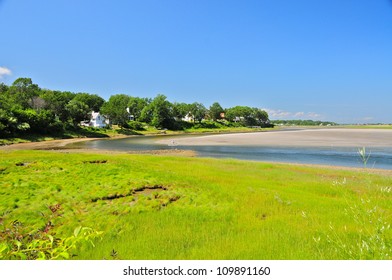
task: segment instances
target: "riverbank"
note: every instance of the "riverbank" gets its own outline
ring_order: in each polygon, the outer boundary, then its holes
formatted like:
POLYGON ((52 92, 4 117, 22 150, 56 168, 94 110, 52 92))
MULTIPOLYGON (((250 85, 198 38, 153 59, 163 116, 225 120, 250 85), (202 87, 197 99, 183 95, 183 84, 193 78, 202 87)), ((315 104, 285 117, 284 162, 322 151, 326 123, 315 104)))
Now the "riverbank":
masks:
POLYGON ((79 134, 66 135, 66 137, 38 136, 30 136, 23 138, 14 138, 0 139, 0 149, 10 149, 17 150, 26 149, 30 150, 39 149, 59 149, 69 144, 93 140, 108 139, 114 139, 138 136, 148 136, 171 135, 193 135, 216 134, 246 133, 275 130, 272 128, 259 128, 237 127, 231 128, 216 128, 212 129, 206 128, 183 130, 184 131, 161 130, 149 128, 148 130, 138 131, 127 129, 96 129, 92 131, 84 129, 82 129, 83 133, 79 134))

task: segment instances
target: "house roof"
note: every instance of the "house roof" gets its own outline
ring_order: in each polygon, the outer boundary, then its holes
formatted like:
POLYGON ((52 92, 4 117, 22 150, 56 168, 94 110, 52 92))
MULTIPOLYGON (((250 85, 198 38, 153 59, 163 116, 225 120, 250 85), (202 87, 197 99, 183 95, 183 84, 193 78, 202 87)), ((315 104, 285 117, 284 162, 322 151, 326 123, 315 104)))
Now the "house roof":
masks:
POLYGON ((92 118, 95 119, 101 114, 98 112, 94 112, 93 110, 92 114, 92 118))

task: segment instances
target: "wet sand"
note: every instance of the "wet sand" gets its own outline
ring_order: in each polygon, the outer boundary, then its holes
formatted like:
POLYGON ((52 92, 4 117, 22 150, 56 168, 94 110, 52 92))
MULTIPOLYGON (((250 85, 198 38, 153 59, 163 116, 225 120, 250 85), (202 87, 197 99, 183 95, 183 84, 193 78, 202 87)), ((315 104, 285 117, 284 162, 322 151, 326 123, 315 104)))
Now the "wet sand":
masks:
POLYGON ((0 150, 40 150, 61 149, 66 149, 66 145, 73 143, 88 141, 101 139, 103 138, 73 138, 71 139, 65 139, 53 140, 37 142, 19 143, 10 145, 6 145, 0 146, 0 150))
MULTIPOLYGON (((49 140, 50 141, 35 142, 21 143, 9 145, 0 146, 0 150, 6 151, 19 150, 51 150, 64 153, 88 153, 111 154, 140 154, 163 155, 171 155, 191 157, 197 156, 195 152, 190 150, 171 149, 169 150, 151 150, 129 151, 115 151, 111 150, 91 149, 76 149, 71 146, 67 147, 68 144, 87 141, 100 140, 104 138, 73 138, 71 139, 49 140)), ((118 138, 123 138, 129 136, 119 136, 118 138)))
POLYGON ((315 147, 329 147, 333 146, 340 147, 392 147, 392 130, 386 129, 358 129, 336 128, 325 128, 323 129, 306 129, 273 131, 249 133, 227 134, 188 137, 184 138, 173 138, 169 137, 163 140, 159 140, 158 143, 170 145, 185 146, 196 146, 209 145, 213 146, 222 145, 257 146, 282 146, 315 147))

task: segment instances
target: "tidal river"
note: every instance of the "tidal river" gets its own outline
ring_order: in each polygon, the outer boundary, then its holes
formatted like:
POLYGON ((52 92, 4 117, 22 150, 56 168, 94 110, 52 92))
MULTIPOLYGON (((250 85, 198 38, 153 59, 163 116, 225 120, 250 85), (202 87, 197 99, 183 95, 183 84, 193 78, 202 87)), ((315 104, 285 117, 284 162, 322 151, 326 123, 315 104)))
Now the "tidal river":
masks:
POLYGON ((355 129, 329 128, 327 129, 313 129, 281 130, 265 132, 227 134, 160 136, 139 136, 117 139, 91 141, 73 144, 74 147, 108 150, 132 151, 149 150, 165 150, 170 149, 193 150, 201 157, 230 158, 249 160, 314 164, 357 167, 365 166, 358 152, 361 148, 366 148, 367 168, 392 169, 392 130, 384 129, 355 129))

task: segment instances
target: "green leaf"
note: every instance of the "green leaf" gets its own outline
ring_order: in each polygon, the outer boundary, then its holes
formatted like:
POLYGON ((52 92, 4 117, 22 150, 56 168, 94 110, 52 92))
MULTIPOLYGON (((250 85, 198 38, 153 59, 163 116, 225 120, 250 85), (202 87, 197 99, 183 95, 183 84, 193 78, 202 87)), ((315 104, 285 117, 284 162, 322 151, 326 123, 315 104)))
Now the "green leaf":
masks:
POLYGON ((52 245, 54 241, 54 239, 52 235, 51 235, 47 235, 51 243, 52 245))
POLYGON ((27 255, 25 253, 19 252, 18 253, 14 254, 22 260, 27 260, 27 255))
POLYGON ((80 232, 80 231, 82 227, 83 226, 77 226, 79 227, 75 228, 74 232, 74 236, 77 237, 80 232))
POLYGON ((8 248, 7 244, 3 243, 1 243, 0 246, 0 254, 8 248))
POLYGON ((15 244, 18 248, 18 251, 22 245, 22 243, 21 242, 16 240, 15 243, 15 244))
POLYGON ((37 260, 45 260, 46 258, 46 256, 44 252, 40 251, 39 253, 38 251, 38 255, 37 260))
POLYGON ((67 252, 63 252, 59 254, 61 256, 65 259, 69 259, 69 253, 67 252))

